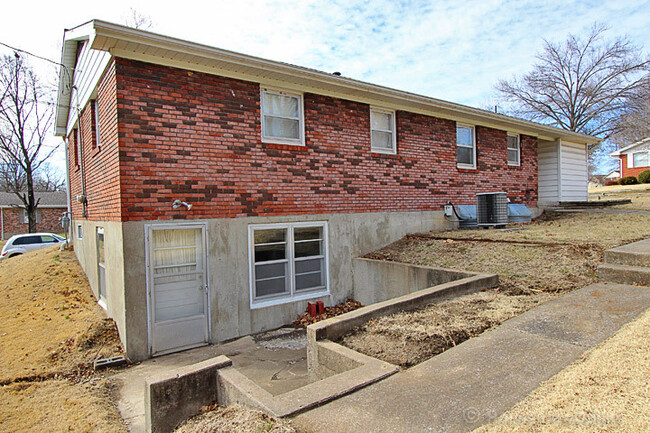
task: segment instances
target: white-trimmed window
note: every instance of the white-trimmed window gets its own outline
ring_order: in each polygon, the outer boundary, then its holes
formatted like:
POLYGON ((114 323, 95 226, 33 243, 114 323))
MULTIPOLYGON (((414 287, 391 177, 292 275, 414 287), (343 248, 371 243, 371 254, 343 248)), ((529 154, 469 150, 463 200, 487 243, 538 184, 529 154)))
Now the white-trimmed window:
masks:
POLYGON ((387 110, 371 108, 370 111, 371 138, 371 151, 373 152, 394 154, 396 153, 395 112, 387 110))
POLYGON ((474 126, 457 124, 457 166, 461 168, 476 169, 476 148, 475 131, 474 126))
POLYGON ((507 136, 507 150, 508 154, 507 158, 508 165, 516 166, 520 166, 520 137, 518 134, 514 134, 508 133, 507 136))
POLYGON ((100 133, 99 108, 98 100, 94 99, 96 100, 91 100, 91 113, 93 118, 95 133, 95 137, 94 147, 101 148, 100 133))
POLYGON ((249 226, 249 246, 251 301, 252 308, 317 297, 328 293, 327 250, 327 223, 293 223, 249 226))
POLYGON ((304 145, 304 122, 303 99, 302 95, 280 91, 261 88, 261 114, 262 142, 295 145, 304 145))
POLYGON ((642 151, 644 152, 639 152, 633 153, 632 158, 633 156, 633 167, 643 167, 650 166, 650 152, 642 151))
POLYGON ((81 240, 83 237, 83 231, 82 226, 83 225, 79 224, 77 226, 77 239, 81 240))

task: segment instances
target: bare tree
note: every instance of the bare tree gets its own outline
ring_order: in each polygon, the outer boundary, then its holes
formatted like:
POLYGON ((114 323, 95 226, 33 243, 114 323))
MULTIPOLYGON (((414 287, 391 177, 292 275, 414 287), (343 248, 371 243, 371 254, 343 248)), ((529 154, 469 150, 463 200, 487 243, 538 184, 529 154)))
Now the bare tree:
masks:
POLYGON ((508 105, 510 114, 531 120, 553 125, 568 130, 596 136, 606 139, 614 133, 618 125, 617 120, 628 111, 630 102, 646 82, 650 68, 650 59, 643 57, 640 49, 631 43, 627 37, 618 37, 610 41, 603 40, 607 27, 596 23, 585 39, 571 34, 564 43, 545 42, 542 52, 537 55, 537 61, 530 72, 510 80, 501 80, 495 88, 508 105))
POLYGON ((620 146, 623 146, 634 143, 646 138, 650 137, 650 81, 649 79, 640 90, 635 98, 631 99, 627 112, 623 114, 617 122, 616 129, 611 139, 620 146))
POLYGON ((133 8, 130 8, 129 14, 124 20, 126 25, 133 28, 137 29, 146 30, 151 30, 153 27, 153 22, 150 17, 151 16, 141 14, 140 12, 133 8))
POLYGON ((4 56, 0 61, 0 143, 0 165, 9 168, 8 174, 14 177, 8 184, 24 205, 29 220, 29 232, 34 232, 36 227, 36 210, 39 204, 34 195, 35 187, 35 178, 46 162, 53 154, 58 146, 51 147, 45 141, 50 129, 53 116, 52 104, 48 96, 52 94, 41 83, 33 71, 17 53, 14 57, 4 56))

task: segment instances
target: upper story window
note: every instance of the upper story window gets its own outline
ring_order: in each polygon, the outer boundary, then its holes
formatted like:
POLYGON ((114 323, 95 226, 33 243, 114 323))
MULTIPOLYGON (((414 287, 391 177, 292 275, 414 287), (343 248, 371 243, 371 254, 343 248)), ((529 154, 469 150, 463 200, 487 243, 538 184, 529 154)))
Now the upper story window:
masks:
POLYGON ((473 126, 459 124, 457 127, 457 166, 461 168, 476 169, 476 154, 475 135, 475 131, 473 126))
POLYGON ((650 153, 645 151, 643 152, 639 152, 633 153, 633 167, 641 167, 650 166, 650 159, 649 155, 650 153))
POLYGON ((79 129, 75 128, 72 133, 72 138, 74 159, 74 163, 75 167, 79 167, 80 157, 79 135, 78 130, 79 129))
POLYGON ((520 136, 517 134, 512 134, 508 133, 507 137, 508 165, 516 166, 520 166, 520 136))
POLYGON ((91 115, 93 123, 94 131, 94 140, 93 147, 101 147, 100 135, 99 111, 99 105, 97 100, 91 100, 91 115))
POLYGON ((302 95, 266 89, 261 89, 261 110, 262 142, 295 145, 304 145, 304 123, 303 100, 302 95))
POLYGON ((394 111, 375 109, 371 109, 370 112, 371 136, 371 151, 374 152, 396 154, 395 114, 394 111))

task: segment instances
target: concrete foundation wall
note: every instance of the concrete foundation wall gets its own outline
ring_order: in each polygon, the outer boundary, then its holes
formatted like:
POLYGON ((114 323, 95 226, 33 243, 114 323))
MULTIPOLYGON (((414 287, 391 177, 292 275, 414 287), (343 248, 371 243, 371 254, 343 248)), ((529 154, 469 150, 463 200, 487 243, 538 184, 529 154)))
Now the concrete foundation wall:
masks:
MULTIPOLYGON (((215 343, 248 334, 275 328, 289 323, 306 310, 306 300, 286 303, 263 308, 250 309, 250 291, 248 245, 248 225, 253 224, 262 224, 290 222, 326 221, 328 225, 329 279, 330 295, 317 298, 329 305, 341 302, 354 295, 352 264, 353 258, 374 250, 399 239, 407 233, 451 228, 452 224, 445 220, 441 211, 431 212, 399 212, 313 215, 200 220, 195 222, 207 224, 210 299, 211 311, 211 342, 215 343)), ((146 222, 127 222, 122 224, 124 244, 124 285, 126 310, 124 320, 118 322, 121 332, 128 328, 126 342, 128 355, 133 361, 148 358, 147 309, 145 251, 146 222)), ((173 220, 162 224, 175 224, 173 220)), ((190 221, 178 221, 184 225, 190 221)))
MULTIPOLYGON (((125 258, 122 226, 120 222, 72 220, 72 241, 75 253, 87 277, 94 295, 99 300, 98 266, 97 257, 97 238, 96 234, 98 226, 104 228, 104 244, 106 275, 106 298, 105 307, 107 315, 115 320, 122 342, 127 349, 128 354, 129 335, 127 331, 124 274, 124 264, 125 258), (81 225, 82 239, 78 238, 78 225, 81 225)), ((142 312, 146 317, 146 309, 142 312)))

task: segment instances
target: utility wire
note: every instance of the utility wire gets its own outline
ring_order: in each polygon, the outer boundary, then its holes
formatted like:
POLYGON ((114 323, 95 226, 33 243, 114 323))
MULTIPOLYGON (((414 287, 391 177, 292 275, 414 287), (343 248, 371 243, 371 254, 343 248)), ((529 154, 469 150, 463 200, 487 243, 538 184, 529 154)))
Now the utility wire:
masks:
POLYGON ((67 68, 67 66, 62 64, 62 63, 55 61, 45 57, 34 54, 25 50, 14 47, 0 41, 0 45, 4 46, 16 52, 20 52, 39 59, 67 68))

